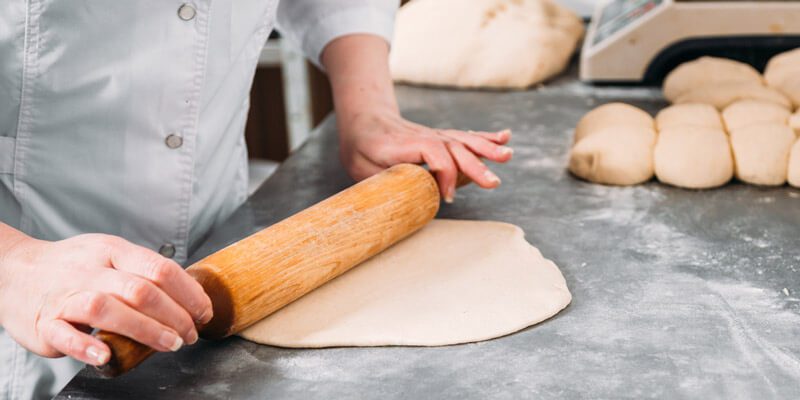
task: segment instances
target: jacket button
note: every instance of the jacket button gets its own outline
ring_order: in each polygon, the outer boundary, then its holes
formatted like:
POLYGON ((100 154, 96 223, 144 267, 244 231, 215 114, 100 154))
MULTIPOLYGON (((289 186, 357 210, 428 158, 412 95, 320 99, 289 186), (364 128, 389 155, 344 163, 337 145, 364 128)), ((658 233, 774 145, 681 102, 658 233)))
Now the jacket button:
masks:
POLYGON ((178 14, 179 18, 185 21, 189 21, 195 18, 196 14, 196 11, 194 7, 188 4, 182 4, 178 10, 178 14))
POLYGON ((170 243, 166 243, 159 248, 158 253, 167 258, 172 258, 175 254, 176 250, 174 245, 170 243))
POLYGON ((176 149, 182 146, 183 142, 183 138, 180 136, 176 134, 171 134, 166 137, 165 142, 166 146, 171 149, 176 149))

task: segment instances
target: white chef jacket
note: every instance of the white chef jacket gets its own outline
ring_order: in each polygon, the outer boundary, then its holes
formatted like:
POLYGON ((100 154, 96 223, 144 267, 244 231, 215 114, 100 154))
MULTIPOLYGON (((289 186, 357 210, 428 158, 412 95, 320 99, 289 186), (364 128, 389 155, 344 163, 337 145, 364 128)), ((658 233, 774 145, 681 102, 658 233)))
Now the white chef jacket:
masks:
MULTIPOLYGON (((317 63, 323 47, 334 38, 351 33, 371 33, 390 40, 397 0, 286 0, 280 3, 276 0, 142 0, 108 1, 0 0, 0 220, 39 239, 56 240, 87 232, 101 232, 120 236, 183 262, 212 227, 228 217, 245 199, 247 178, 246 149, 243 135, 252 80, 260 52, 276 20, 284 37, 300 45, 311 60, 317 63)), ((0 331, 0 398, 29 398, 48 394, 63 382, 44 365, 49 362, 24 351, 0 331)))

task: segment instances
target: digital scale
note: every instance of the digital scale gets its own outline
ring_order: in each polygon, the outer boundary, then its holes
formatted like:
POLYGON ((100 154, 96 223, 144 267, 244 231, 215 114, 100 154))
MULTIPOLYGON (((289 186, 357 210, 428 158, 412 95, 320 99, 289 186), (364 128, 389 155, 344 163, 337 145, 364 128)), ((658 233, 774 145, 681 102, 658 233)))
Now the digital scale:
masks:
POLYGON ((596 83, 633 83, 660 84, 667 73, 681 63, 703 56, 725 57, 748 63, 761 71, 773 55, 800 46, 800 1, 776 0, 767 1, 663 0, 611 0, 597 6, 582 48, 580 64, 580 79, 596 83))

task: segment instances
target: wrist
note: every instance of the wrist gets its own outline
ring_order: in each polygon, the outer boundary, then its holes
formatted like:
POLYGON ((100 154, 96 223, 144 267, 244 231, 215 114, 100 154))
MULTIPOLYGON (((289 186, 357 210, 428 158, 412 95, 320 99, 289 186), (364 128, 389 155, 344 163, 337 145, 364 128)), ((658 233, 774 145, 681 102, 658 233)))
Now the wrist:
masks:
POLYGON ((10 281, 13 275, 11 269, 13 254, 16 250, 27 243, 36 240, 29 236, 15 229, 10 226, 0 222, 0 326, 3 326, 4 317, 3 306, 6 302, 5 298, 5 294, 10 286, 12 285, 10 281))

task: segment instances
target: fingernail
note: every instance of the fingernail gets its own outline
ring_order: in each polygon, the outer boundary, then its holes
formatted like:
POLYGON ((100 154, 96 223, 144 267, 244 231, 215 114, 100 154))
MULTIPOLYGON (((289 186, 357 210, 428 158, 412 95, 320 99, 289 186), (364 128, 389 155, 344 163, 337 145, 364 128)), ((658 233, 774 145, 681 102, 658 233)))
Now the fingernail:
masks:
POLYGON ((453 189, 449 189, 446 194, 444 199, 445 203, 450 204, 452 204, 454 201, 454 191, 453 189))
POLYGON ((189 333, 189 337, 187 343, 191 345, 197 342, 199 338, 198 335, 197 331, 195 329, 191 329, 193 330, 189 333))
POLYGON ((484 177, 489 181, 493 183, 497 183, 497 184, 501 183, 501 180, 495 174, 488 170, 484 172, 484 177))
POLYGON ((513 148, 505 146, 500 146, 498 150, 501 156, 506 156, 513 155, 513 148))
POLYGON ((164 331, 161 335, 159 342, 160 345, 174 352, 181 348, 184 342, 180 337, 168 331, 164 331))
POLYGON ((213 317, 213 309, 211 308, 207 308, 203 313, 195 322, 202 324, 208 323, 213 317))
POLYGON ((96 361, 99 365, 103 365, 107 363, 110 357, 108 353, 94 346, 89 346, 86 350, 87 357, 91 359, 96 361))

